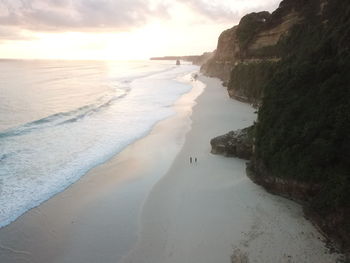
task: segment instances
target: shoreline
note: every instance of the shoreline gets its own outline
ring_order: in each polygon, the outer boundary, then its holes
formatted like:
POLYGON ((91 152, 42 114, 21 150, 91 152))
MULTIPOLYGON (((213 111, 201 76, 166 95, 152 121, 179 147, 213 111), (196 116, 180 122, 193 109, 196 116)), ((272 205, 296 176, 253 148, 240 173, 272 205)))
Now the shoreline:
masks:
POLYGON ((167 263, 186 262, 190 263, 207 262, 248 262, 271 263, 277 262, 333 263, 342 257, 338 254, 330 254, 323 237, 309 221, 305 219, 300 205, 287 199, 270 194, 250 180, 245 173, 245 161, 239 159, 220 156, 210 154, 210 139, 227 131, 246 127, 255 120, 254 109, 247 104, 230 99, 219 80, 201 77, 207 85, 205 92, 199 97, 197 105, 193 108, 192 121, 192 128, 186 135, 186 141, 167 174, 160 179, 152 189, 142 209, 138 242, 128 255, 124 257, 122 263, 167 263), (198 157, 198 164, 190 164, 188 159, 190 155, 198 157))
MULTIPOLYGON (((148 134, 129 145, 122 151, 106 162, 93 168, 78 180, 63 191, 23 214, 10 224, 0 229, 0 261, 7 262, 90 262, 115 262, 118 258, 123 256, 137 239, 138 214, 148 193, 156 181, 166 173, 183 143, 185 133, 190 129, 192 108, 196 103, 196 98, 205 88, 199 83, 187 83, 192 86, 190 91, 182 95, 173 105, 175 112, 172 116, 158 122, 154 125, 148 134), (161 148, 166 145, 166 149, 161 148)), ((190 72, 181 76, 192 74, 190 72)))
POLYGON ((336 254, 329 254, 322 236, 303 216, 301 206, 283 198, 269 194, 261 187, 253 183, 245 174, 245 161, 210 154, 210 139, 227 131, 246 127, 256 119, 255 109, 244 103, 230 99, 219 80, 200 76, 199 80, 206 85, 201 93, 201 87, 194 88, 174 104, 177 114, 156 124, 148 135, 133 143, 109 161, 95 168, 64 191, 23 215, 14 222, 0 230, 0 260, 9 263, 32 262, 38 263, 91 262, 155 263, 242 262, 276 263, 280 262, 331 263, 338 259, 336 254), (198 164, 189 164, 189 156, 198 157, 198 164))
MULTIPOLYGON (((0 183, 0 228, 7 225, 32 208, 37 206, 63 191, 82 177, 91 169, 108 161, 132 143, 150 133, 156 123, 170 117, 175 114, 174 107, 175 102, 184 94, 190 92, 192 84, 176 82, 175 78, 198 70, 198 66, 188 65, 177 67, 171 63, 154 64, 145 62, 140 62, 131 67, 130 72, 119 80, 116 73, 116 80, 102 80, 106 85, 98 86, 100 82, 90 83, 85 91, 78 92, 79 88, 71 93, 77 98, 76 103, 68 102, 52 112, 46 111, 44 106, 42 114, 34 117, 38 109, 29 110, 27 120, 24 112, 16 114, 22 121, 13 120, 11 125, 10 118, 4 118, 5 128, 7 123, 8 127, 0 133, 2 147, 0 152, 1 166, 0 172, 3 179, 0 183), (91 98, 85 93, 96 84, 101 90, 97 88, 96 93, 91 98), (142 70, 134 68, 137 65, 148 65, 142 70)), ((51 95, 58 100, 63 100, 67 94, 63 89, 51 95)), ((43 68, 36 65, 37 72, 34 78, 41 78, 42 74, 37 75, 43 68)), ((98 67, 92 68, 98 74, 108 74, 98 67)), ((46 95, 43 94, 42 103, 47 106, 46 95)), ((82 64, 73 75, 88 65, 82 64)), ((81 79, 80 85, 84 86, 85 80, 81 79)), ((11 114, 5 110, 5 115, 10 116, 11 114)), ((53 64, 54 72, 58 68, 53 64)), ((129 68, 129 64, 124 65, 129 68)))

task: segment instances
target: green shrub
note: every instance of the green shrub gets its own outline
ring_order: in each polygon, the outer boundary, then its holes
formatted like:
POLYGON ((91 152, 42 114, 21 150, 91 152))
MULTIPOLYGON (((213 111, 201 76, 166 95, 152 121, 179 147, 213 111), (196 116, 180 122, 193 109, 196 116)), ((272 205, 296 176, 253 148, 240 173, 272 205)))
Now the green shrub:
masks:
POLYGON ((232 70, 228 87, 229 91, 231 89, 242 96, 247 97, 251 101, 258 101, 262 98, 264 91, 264 86, 272 77, 275 70, 277 66, 277 62, 261 61, 262 62, 257 62, 246 64, 243 63, 239 64, 232 70))
POLYGON ((313 0, 304 6, 304 10, 307 14, 303 22, 293 27, 288 37, 280 44, 282 59, 272 77, 265 86, 262 106, 259 111, 258 121, 256 129, 256 157, 262 161, 272 175, 289 177, 304 181, 322 184, 322 190, 313 201, 314 206, 324 209, 334 209, 341 206, 350 206, 350 50, 349 46, 350 32, 350 6, 347 1, 339 0, 329 0, 322 15, 314 10, 315 3, 321 4, 313 0))

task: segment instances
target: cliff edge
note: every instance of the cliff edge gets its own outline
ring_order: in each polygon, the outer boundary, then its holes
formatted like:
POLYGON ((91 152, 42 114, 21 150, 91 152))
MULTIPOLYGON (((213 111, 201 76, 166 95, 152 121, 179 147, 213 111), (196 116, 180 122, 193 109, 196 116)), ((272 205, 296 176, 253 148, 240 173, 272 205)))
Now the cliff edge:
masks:
MULTIPOLYGON (((257 122, 254 127, 253 154, 247 171, 251 179, 273 193, 282 195, 302 203, 306 214, 329 238, 336 241, 348 256, 350 251, 350 71, 350 5, 346 0, 284 0, 276 11, 271 14, 264 12, 251 14, 243 18, 239 25, 223 33, 219 40, 218 49, 212 59, 202 66, 202 70, 209 75, 219 77, 227 82, 230 97, 255 103, 259 109, 257 122)), ((219 139, 220 146, 229 144, 232 137, 224 136, 219 139)))
POLYGON ((203 73, 211 77, 216 77, 222 80, 225 86, 228 86, 229 95, 233 98, 248 102, 258 102, 261 98, 263 93, 261 83, 265 82, 269 79, 270 69, 275 63, 279 61, 281 56, 279 46, 279 42, 288 35, 290 29, 301 20, 300 7, 297 1, 283 1, 280 5, 278 9, 271 14, 268 12, 251 13, 243 17, 238 25, 230 29, 224 31, 219 37, 217 47, 211 59, 202 65, 201 70, 203 73), (248 73, 252 70, 262 74, 249 74, 257 77, 253 80, 241 74, 242 70, 248 73))

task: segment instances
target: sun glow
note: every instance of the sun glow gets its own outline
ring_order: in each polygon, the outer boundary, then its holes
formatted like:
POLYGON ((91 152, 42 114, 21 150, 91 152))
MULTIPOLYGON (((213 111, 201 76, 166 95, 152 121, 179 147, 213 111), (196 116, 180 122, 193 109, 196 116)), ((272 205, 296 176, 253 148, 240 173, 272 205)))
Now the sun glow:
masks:
POLYGON ((148 29, 139 30, 135 32, 113 33, 88 33, 78 32, 56 33, 37 33, 33 35, 31 40, 15 41, 6 41, 2 46, 0 56, 4 58, 30 58, 75 59, 107 59, 115 60, 148 58, 148 54, 153 53, 157 47, 153 43, 161 43, 161 39, 157 38, 157 29, 148 29))
POLYGON ((128 31, 116 32, 111 31, 107 32, 40 32, 28 31, 24 32, 25 38, 18 40, 7 40, 0 43, 0 57, 5 58, 24 58, 29 59, 33 58, 56 59, 77 59, 82 60, 86 59, 99 60, 128 60, 147 59, 152 56, 177 55, 189 55, 198 54, 215 49, 217 38, 221 31, 231 26, 231 23, 213 23, 197 16, 193 16, 192 11, 181 5, 175 5, 169 12, 171 18, 165 19, 158 18, 140 27, 135 28, 128 31))
POLYGON ((30 40, 13 41, 9 40, 5 42, 1 43, 0 57, 5 58, 24 58, 69 59, 91 59, 114 60, 147 59, 151 56, 197 54, 214 48, 218 34, 225 26, 218 29, 217 26, 210 27, 202 26, 197 26, 196 32, 193 32, 191 28, 183 28, 181 25, 154 23, 131 32, 111 33, 76 32, 56 33, 33 33, 30 40), (207 37, 212 35, 212 38, 207 37), (212 41, 207 40, 212 39, 212 41))
POLYGON ((10 25, 0 25, 0 58, 79 59, 122 60, 146 59, 152 56, 177 55, 193 55, 215 50, 219 34, 224 30, 231 27, 238 22, 242 12, 252 8, 260 8, 258 3, 276 3, 280 0, 260 0, 248 1, 234 0, 229 3, 223 0, 174 1, 170 0, 125 1, 120 3, 111 1, 86 1, 74 0, 72 6, 57 1, 47 2, 35 1, 44 5, 34 6, 38 16, 31 16, 32 9, 27 10, 21 1, 13 0, 18 6, 9 6, 9 10, 16 10, 19 20, 14 22, 9 15, 0 3, 0 17, 10 25), (145 20, 143 17, 153 10, 157 10, 158 4, 160 9, 145 20), (145 11, 143 3, 150 2, 151 10, 145 11), (75 24, 76 20, 82 17, 82 24, 75 24), (119 8, 116 12, 110 12, 115 8, 119 8), (52 16, 47 16, 47 12, 51 12, 52 16), (135 13, 129 12, 132 7, 135 13), (132 15, 139 13, 140 17, 132 15), (106 28, 102 27, 106 24, 106 28))

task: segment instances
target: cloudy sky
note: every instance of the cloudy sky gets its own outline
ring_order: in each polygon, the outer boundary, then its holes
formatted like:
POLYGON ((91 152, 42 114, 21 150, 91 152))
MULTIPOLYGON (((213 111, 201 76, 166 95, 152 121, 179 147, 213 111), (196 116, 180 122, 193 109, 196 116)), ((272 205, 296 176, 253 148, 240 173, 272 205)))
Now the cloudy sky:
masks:
POLYGON ((0 0, 0 58, 50 58, 73 59, 146 59, 151 56, 199 54, 215 49, 218 36, 225 29, 229 28, 238 23, 239 19, 246 13, 265 10, 272 11, 277 8, 280 0, 0 0))

